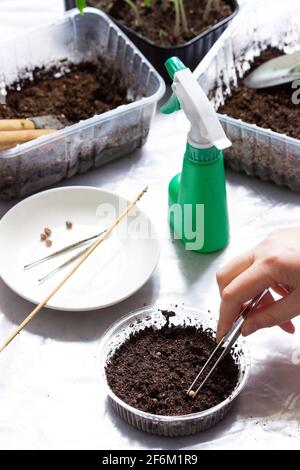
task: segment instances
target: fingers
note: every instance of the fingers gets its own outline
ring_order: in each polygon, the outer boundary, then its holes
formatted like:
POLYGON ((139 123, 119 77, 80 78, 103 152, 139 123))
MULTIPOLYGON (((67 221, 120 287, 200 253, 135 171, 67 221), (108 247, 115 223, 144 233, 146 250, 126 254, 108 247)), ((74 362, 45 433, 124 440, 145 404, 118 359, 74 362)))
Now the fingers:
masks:
POLYGON ((292 321, 289 321, 284 323, 280 325, 279 325, 282 330, 289 334, 294 334, 296 330, 294 325, 292 321))
POLYGON ((269 290, 265 296, 264 296, 259 305, 259 307, 266 307, 274 303, 275 300, 271 292, 269 290))
MULTIPOLYGON (((292 322, 290 320, 279 325, 281 329, 287 333, 292 334, 296 333, 295 332, 295 328, 292 322)), ((273 304, 275 300, 271 292, 268 292, 263 299, 260 304, 259 307, 266 307, 273 304)), ((280 295, 284 297, 288 295, 287 290, 287 289, 281 286, 273 286, 272 289, 273 290, 280 295)))
POLYGON ((222 268, 217 274, 217 280, 219 287, 220 293, 222 293, 223 289, 230 283, 239 275, 247 269, 253 264, 254 260, 254 256, 253 251, 248 251, 242 255, 237 257, 232 261, 222 268))
POLYGON ((217 341, 219 342, 222 338, 229 330, 239 314, 242 305, 252 299, 261 291, 266 288, 270 287, 270 279, 266 270, 258 263, 256 263, 237 277, 228 285, 222 290, 222 299, 220 309, 220 313, 219 322, 217 330, 217 341))
POLYGON ((242 335, 247 336, 262 328, 266 328, 278 325, 284 326, 284 330, 292 333, 294 330, 290 323, 286 323, 298 314, 300 309, 298 296, 294 292, 286 297, 279 300, 268 306, 260 308, 250 313, 245 320, 242 329, 242 335))
POLYGON ((291 291, 289 288, 279 284, 277 285, 272 286, 272 290, 278 294, 283 297, 287 296, 291 291))

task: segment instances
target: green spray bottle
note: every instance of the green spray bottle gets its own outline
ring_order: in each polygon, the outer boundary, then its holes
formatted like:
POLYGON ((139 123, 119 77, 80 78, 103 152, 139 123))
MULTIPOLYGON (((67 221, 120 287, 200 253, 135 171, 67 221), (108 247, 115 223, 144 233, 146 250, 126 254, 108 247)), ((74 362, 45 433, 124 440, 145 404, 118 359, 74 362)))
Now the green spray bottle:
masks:
POLYGON ((187 144, 183 162, 182 172, 174 177, 169 184, 169 221, 175 238, 180 239, 184 242, 186 249, 203 253, 215 252, 224 248, 229 243, 229 228, 225 178, 222 150, 231 146, 231 142, 226 136, 213 107, 191 71, 176 57, 172 57, 164 64, 173 82, 172 87, 173 95, 161 108, 162 113, 169 114, 182 109, 191 124, 187 140, 187 144))

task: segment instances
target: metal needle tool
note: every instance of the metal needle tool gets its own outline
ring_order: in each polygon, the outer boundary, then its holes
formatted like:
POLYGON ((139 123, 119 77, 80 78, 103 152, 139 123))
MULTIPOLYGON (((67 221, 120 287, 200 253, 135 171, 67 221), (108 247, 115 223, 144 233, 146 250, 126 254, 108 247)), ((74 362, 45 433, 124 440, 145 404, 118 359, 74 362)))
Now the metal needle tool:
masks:
POLYGON ((105 231, 105 230, 95 235, 85 239, 79 241, 65 247, 47 256, 28 264, 24 266, 24 270, 27 270, 42 263, 54 258, 55 257, 63 254, 67 252, 75 249, 80 246, 85 244, 101 236, 105 231))
POLYGON ((59 266, 53 270, 45 276, 39 279, 38 281, 40 284, 47 280, 60 271, 71 264, 82 256, 89 250, 92 245, 93 244, 89 244, 85 249, 81 250, 75 255, 59 266))
POLYGON ((257 308, 260 303, 269 291, 268 289, 265 289, 252 300, 243 310, 240 315, 240 316, 231 329, 223 338, 216 347, 202 368, 187 392, 187 395, 191 397, 191 398, 195 398, 199 392, 203 387, 218 365, 221 361, 229 352, 241 333, 242 325, 246 316, 251 312, 257 308), (208 373, 202 381, 196 390, 194 390, 195 386, 199 379, 215 357, 217 352, 227 343, 222 352, 208 373))

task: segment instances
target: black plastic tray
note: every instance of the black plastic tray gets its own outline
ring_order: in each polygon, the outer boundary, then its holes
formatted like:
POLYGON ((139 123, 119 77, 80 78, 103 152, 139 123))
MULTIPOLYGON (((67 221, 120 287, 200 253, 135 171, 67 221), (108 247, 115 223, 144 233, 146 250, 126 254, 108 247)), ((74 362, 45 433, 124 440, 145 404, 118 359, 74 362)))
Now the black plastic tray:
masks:
MULTIPOLYGON (((226 0, 227 3, 231 5, 234 10, 232 14, 223 20, 184 44, 177 46, 161 46, 154 43, 112 17, 111 18, 125 33, 147 58, 166 81, 170 84, 170 80, 165 69, 164 64, 167 59, 172 56, 177 56, 193 71, 199 63, 228 26, 231 21, 239 11, 239 6, 237 0, 226 0)), ((77 0, 65 0, 65 5, 67 10, 75 7, 77 0)))

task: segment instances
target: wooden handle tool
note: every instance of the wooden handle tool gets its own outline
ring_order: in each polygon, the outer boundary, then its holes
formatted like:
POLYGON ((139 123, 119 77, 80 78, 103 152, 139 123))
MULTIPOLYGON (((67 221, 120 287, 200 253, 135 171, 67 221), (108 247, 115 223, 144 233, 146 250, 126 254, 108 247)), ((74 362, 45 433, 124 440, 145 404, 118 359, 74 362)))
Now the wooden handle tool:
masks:
POLYGON ((2 119, 4 120, 0 120, 0 131, 9 131, 28 130, 32 130, 36 128, 34 122, 28 119, 2 119))
POLYGON ((64 126, 58 117, 51 115, 47 115, 43 116, 30 117, 25 119, 0 119, 0 131, 16 131, 40 129, 54 129, 61 130, 64 126))
POLYGON ((13 147, 17 145, 17 144, 21 144, 35 139, 42 136, 51 134, 57 131, 53 129, 32 129, 34 130, 11 131, 6 131, 0 132, 0 150, 5 150, 13 147))

